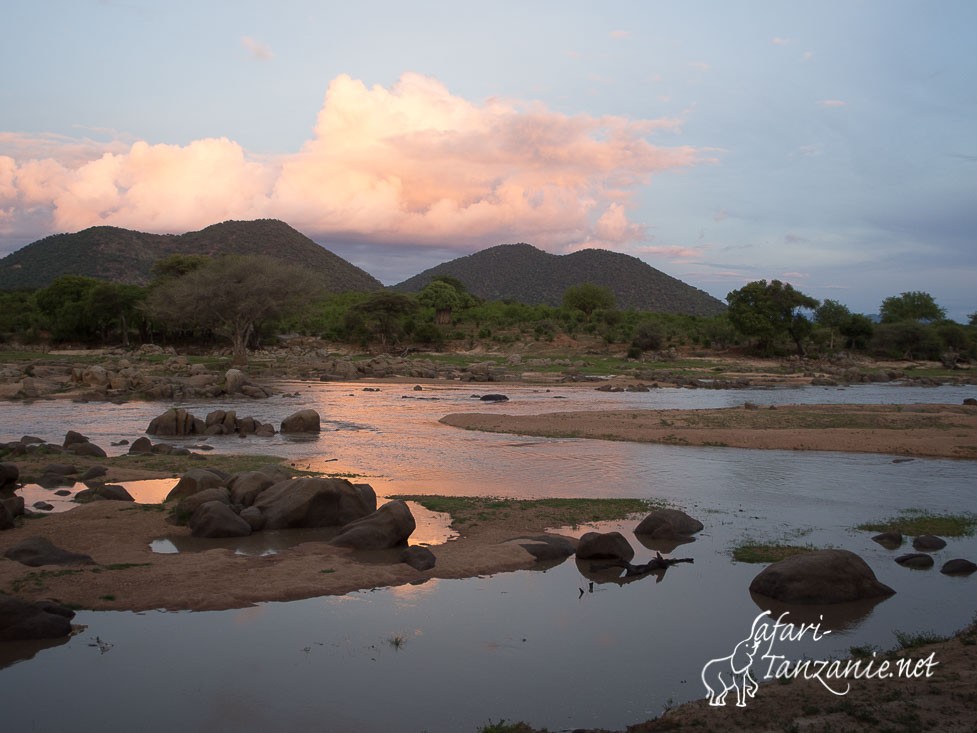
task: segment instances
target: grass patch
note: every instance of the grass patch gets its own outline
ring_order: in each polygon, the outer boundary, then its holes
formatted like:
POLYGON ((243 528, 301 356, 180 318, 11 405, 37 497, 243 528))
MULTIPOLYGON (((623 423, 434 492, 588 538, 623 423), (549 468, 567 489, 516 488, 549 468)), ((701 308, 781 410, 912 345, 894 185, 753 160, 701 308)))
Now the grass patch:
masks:
POLYGON ((762 543, 746 542, 735 547, 732 552, 732 556, 735 561, 747 563, 772 563, 794 555, 810 552, 816 549, 812 546, 801 546, 776 543, 762 543))
POLYGON ((913 633, 898 631, 893 631, 900 648, 906 650, 913 649, 930 644, 938 643, 947 641, 951 637, 944 635, 940 635, 933 632, 923 632, 913 633))
POLYGON ((21 578, 14 580, 10 586, 13 593, 18 593, 23 590, 39 590, 44 588, 48 579, 78 574, 85 572, 80 569, 63 569, 61 570, 44 570, 31 572, 21 578))
POLYGON ((503 719, 497 722, 490 722, 478 729, 478 733, 533 733, 533 729, 523 722, 511 723, 503 719))
POLYGON ((880 522, 869 522, 858 525, 857 529, 866 531, 879 532, 897 531, 913 536, 928 534, 949 537, 971 536, 977 526, 977 515, 971 513, 961 514, 938 514, 930 513, 920 510, 906 510, 902 514, 880 522))
POLYGON ((578 525, 585 523, 624 519, 636 514, 647 512, 652 506, 664 506, 664 504, 642 499, 589 499, 553 498, 533 500, 525 500, 494 497, 462 497, 438 495, 398 495, 390 498, 416 502, 430 511, 450 514, 452 518, 452 526, 485 521, 515 519, 533 514, 533 520, 548 526, 578 525))
POLYGON ((94 572, 99 572, 103 570, 122 570, 140 567, 150 567, 152 563, 112 563, 110 564, 104 565, 100 568, 91 570, 94 572))
POLYGON ((288 464, 284 458, 277 456, 254 454, 211 454, 193 457, 157 454, 131 455, 126 454, 115 459, 102 459, 102 465, 142 469, 172 475, 179 475, 193 468, 215 468, 231 474, 240 472, 253 471, 266 465, 282 465, 294 474, 319 475, 314 472, 300 471, 288 464))

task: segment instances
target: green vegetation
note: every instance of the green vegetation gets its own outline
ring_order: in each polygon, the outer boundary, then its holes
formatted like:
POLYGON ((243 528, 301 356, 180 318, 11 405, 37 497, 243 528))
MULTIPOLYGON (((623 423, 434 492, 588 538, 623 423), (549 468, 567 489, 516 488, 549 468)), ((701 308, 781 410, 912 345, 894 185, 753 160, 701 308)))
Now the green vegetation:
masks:
POLYGON ((768 284, 765 279, 747 284, 742 288, 731 292, 726 296, 729 307, 727 314, 731 323, 741 333, 756 340, 758 350, 764 353, 773 353, 779 342, 788 338, 793 342, 799 355, 805 354, 804 343, 813 330, 812 323, 801 311, 817 309, 819 301, 796 290, 789 284, 774 279, 768 284))
POLYGON ((818 549, 812 546, 802 546, 772 543, 764 543, 746 542, 735 547, 732 552, 733 561, 748 563, 773 563, 791 556, 809 552, 818 549))
POLYGON ((948 641, 950 637, 946 635, 939 635, 933 632, 921 632, 913 633, 898 631, 893 632, 901 649, 913 649, 930 644, 948 641))
POLYGON ((452 526, 492 520, 518 519, 522 513, 532 513, 533 521, 551 526, 573 526, 586 523, 624 519, 647 511, 653 506, 664 506, 663 503, 640 499, 582 499, 560 498, 525 500, 494 497, 466 497, 435 495, 401 495, 390 498, 416 502, 428 510, 452 515, 452 526))
POLYGON ((977 527, 977 514, 970 513, 962 514, 938 514, 930 513, 919 510, 907 510, 898 516, 883 521, 862 523, 857 526, 858 530, 878 532, 898 531, 911 536, 930 534, 945 537, 956 537, 972 535, 977 527))
POLYGON ((478 729, 478 733, 534 733, 534 729, 522 722, 511 723, 503 719, 496 722, 490 722, 478 729))
POLYGON ((47 579, 79 574, 85 572, 80 569, 62 569, 60 570, 47 570, 33 571, 28 573, 24 576, 15 580, 11 584, 11 592, 15 594, 27 589, 32 590, 39 590, 45 587, 47 579))

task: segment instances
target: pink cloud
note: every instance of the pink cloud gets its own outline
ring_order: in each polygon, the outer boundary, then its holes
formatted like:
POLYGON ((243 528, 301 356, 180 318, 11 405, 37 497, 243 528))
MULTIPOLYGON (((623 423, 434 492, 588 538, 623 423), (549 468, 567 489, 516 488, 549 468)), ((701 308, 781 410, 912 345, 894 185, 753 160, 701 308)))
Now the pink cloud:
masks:
POLYGON ((702 249, 678 246, 641 246, 639 247, 633 247, 628 251, 636 255, 648 255, 662 257, 673 260, 691 260, 700 259, 703 255, 702 249))
POLYGON ((615 30, 610 32, 610 37, 617 40, 630 38, 633 34, 629 31, 625 30, 615 30))
POLYGON ((774 45, 784 46, 789 45, 793 42, 792 39, 780 37, 775 37, 770 41, 774 45))
POLYGON ((274 55, 271 49, 268 45, 254 39, 249 36, 244 36, 241 40, 242 45, 254 59, 261 61, 268 61, 273 59, 274 55))
POLYGON ((821 100, 817 103, 823 107, 834 108, 838 108, 846 106, 846 102, 840 100, 830 99, 821 100))
POLYGON ((631 197, 655 174, 702 163, 701 150, 688 146, 657 147, 647 139, 656 132, 680 130, 677 119, 639 120, 613 116, 565 115, 538 103, 493 98, 478 103, 457 96, 433 78, 407 72, 392 87, 368 86, 347 76, 336 77, 329 86, 311 138, 297 152, 266 159, 250 155, 238 143, 224 138, 201 139, 182 146, 145 143, 75 145, 69 141, 46 140, 45 156, 27 155, 21 140, 0 136, 0 185, 0 229, 9 231, 41 216, 48 231, 72 231, 99 224, 162 232, 187 231, 229 218, 279 217, 306 233, 323 239, 343 237, 382 242, 467 247, 526 240, 556 250, 581 245, 615 247, 642 240, 645 228, 627 218, 631 197))

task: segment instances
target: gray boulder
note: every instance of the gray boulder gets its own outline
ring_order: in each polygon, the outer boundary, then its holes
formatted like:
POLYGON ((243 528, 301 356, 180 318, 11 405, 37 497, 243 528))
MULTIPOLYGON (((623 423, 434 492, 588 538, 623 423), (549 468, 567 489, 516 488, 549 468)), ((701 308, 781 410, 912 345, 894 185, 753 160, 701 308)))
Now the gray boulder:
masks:
POLYGON ((436 557, 432 551, 426 547, 416 546, 412 546, 407 548, 402 552, 400 561, 419 571, 426 571, 434 568, 436 564, 436 557))
POLYGON ((19 479, 19 469, 17 465, 12 463, 0 463, 0 490, 7 488, 15 488, 19 479))
POLYGON ((94 564, 93 558, 85 554, 76 553, 59 548, 46 538, 36 536, 25 539, 7 550, 3 555, 7 558, 31 567, 38 567, 46 565, 79 565, 94 564))
POLYGON ((260 493, 252 505, 257 507, 265 518, 265 529, 336 526, 344 526, 376 511, 376 495, 371 486, 364 484, 353 484, 343 479, 306 477, 278 482, 260 493))
POLYGON ((230 491, 230 502, 246 507, 250 507, 260 493, 280 480, 262 471, 252 471, 235 474, 227 483, 230 491))
POLYGON ((152 441, 143 435, 132 442, 128 450, 129 455, 150 454, 154 453, 154 447, 152 441))
POLYGON ((634 530, 635 534, 647 536, 658 539, 673 539, 690 536, 702 530, 704 525, 684 512, 676 509, 659 509, 651 512, 634 530))
POLYGON ((618 531, 605 533, 591 532, 585 534, 581 537, 577 546, 576 553, 578 559, 617 559, 629 561, 634 557, 634 550, 626 538, 618 531))
POLYGON ((62 446, 65 450, 66 449, 75 444, 87 443, 90 442, 89 438, 86 436, 73 430, 69 430, 66 434, 62 446))
POLYGON ((0 593, 0 640, 5 641, 58 638, 71 635, 71 620, 74 615, 73 611, 59 604, 49 601, 30 603, 17 598, 0 593))
POLYGON ((752 592, 787 603, 806 604, 831 604, 889 596, 895 593, 893 589, 878 581, 873 571, 858 555, 846 550, 832 549, 814 551, 792 556, 772 564, 759 573, 749 587, 752 592))
POLYGON ((375 550, 386 549, 405 545, 416 527, 415 521, 406 502, 395 500, 385 504, 368 516, 353 521, 344 526, 339 534, 329 542, 335 546, 366 550, 375 550))
POLYGON ((225 375, 225 390, 228 394, 232 394, 240 392, 242 387, 247 383, 247 377, 241 370, 233 368, 227 371, 225 375))
POLYGON ((206 489, 225 486, 225 479, 218 474, 206 469, 191 469, 182 475, 178 482, 166 497, 165 502, 181 499, 206 489))
POLYGON ((85 442, 77 442, 65 447, 65 451, 77 456, 81 456, 101 458, 107 457, 107 453, 102 448, 86 440, 85 442))
POLYGON ((321 429, 319 413, 312 409, 303 409, 292 414, 285 418, 282 422, 280 430, 281 433, 318 433, 321 429))
POLYGON ((206 489, 182 498, 173 510, 172 515, 176 522, 181 524, 187 521, 201 505, 209 502, 216 501, 227 505, 231 505, 229 490, 221 486, 206 489))
POLYGON ((95 500, 103 500, 124 501, 133 502, 134 498, 129 493, 123 486, 110 484, 98 485, 78 492, 75 496, 75 500, 82 503, 95 500))
POLYGON ((79 481, 84 483, 106 475, 108 473, 108 469, 103 466, 97 465, 91 467, 78 477, 79 481))
POLYGON ((971 561, 964 559, 958 558, 947 561, 942 567, 940 572, 947 575, 969 575, 977 571, 977 564, 971 561))
POLYGON ((535 560, 543 562, 562 560, 574 554, 577 550, 578 540, 558 535, 539 535, 530 537, 518 538, 516 542, 534 556, 535 560))
POLYGON ((195 417, 184 408, 172 408, 152 419, 145 433, 151 435, 174 436, 185 436, 204 433, 206 428, 204 421, 195 417))
POLYGON ((908 553, 895 558, 895 562, 902 566, 917 569, 927 569, 934 566, 934 559, 930 555, 923 553, 908 553))
POLYGON ((939 537, 932 535, 921 535, 914 538, 913 543, 913 548, 922 551, 937 551, 946 547, 946 541, 939 537))
POLYGON ((191 516, 188 522, 192 536, 208 538, 237 537, 248 536, 252 533, 251 525, 237 514, 233 510, 228 504, 220 501, 210 501, 200 505, 191 516))
POLYGON ((264 527, 265 522, 264 518, 259 509, 252 506, 243 508, 239 516, 248 523, 253 532, 261 531, 264 527))
POLYGON ((902 533, 898 531, 886 531, 871 538, 873 540, 887 549, 893 550, 901 546, 904 540, 902 533))

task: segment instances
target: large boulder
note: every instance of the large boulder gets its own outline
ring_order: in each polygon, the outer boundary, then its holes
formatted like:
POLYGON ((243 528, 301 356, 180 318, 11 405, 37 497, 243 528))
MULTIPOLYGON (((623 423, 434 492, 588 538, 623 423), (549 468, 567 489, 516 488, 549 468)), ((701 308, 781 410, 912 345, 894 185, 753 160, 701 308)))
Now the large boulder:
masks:
POLYGON ((132 442, 128 450, 129 455, 152 454, 154 451, 154 447, 152 442, 148 437, 142 436, 132 442))
POLYGON ((282 422, 280 430, 281 433, 317 433, 321 430, 319 413, 312 409, 303 409, 292 414, 285 418, 282 422))
POLYGON ((847 550, 829 549, 798 554, 772 564, 755 577, 750 586, 752 592, 786 603, 801 604, 831 604, 890 596, 896 591, 878 581, 873 571, 859 556, 847 550))
POLYGON ((253 506, 257 507, 265 518, 265 529, 336 526, 343 526, 368 515, 376 511, 376 495, 371 486, 364 484, 353 484, 343 479, 307 477, 279 482, 261 492, 255 500, 253 506))
POLYGON ((182 498, 172 512, 172 516, 179 525, 186 522, 202 504, 215 501, 228 505, 231 505, 229 490, 221 486, 206 489, 182 498))
POLYGON ((86 441, 72 444, 64 449, 68 452, 78 456, 83 456, 101 458, 107 457, 105 450, 90 441, 86 441))
POLYGON ((635 535, 643 535, 658 539, 673 539, 690 536, 702 530, 704 525, 681 510, 665 508, 653 511, 634 529, 635 535))
POLYGON ((921 535, 914 538, 913 543, 914 549, 928 552, 937 551, 946 547, 946 541, 939 537, 932 535, 921 535))
POLYGON ((202 504, 193 512, 188 522, 192 536, 210 538, 235 537, 249 536, 252 532, 251 525, 237 514, 233 510, 229 505, 221 501, 210 501, 202 504))
POLYGON ((225 478, 218 474, 207 469, 191 469, 182 475, 178 482, 165 498, 165 502, 182 499, 204 490, 212 488, 225 486, 225 478))
POLYGON ((31 567, 38 567, 46 565, 76 565, 95 564, 90 556, 65 550, 56 546, 48 539, 36 535, 25 539, 7 550, 3 555, 7 558, 31 567))
POLYGON ((246 375, 239 369, 232 368, 227 371, 225 375, 225 391, 229 394, 240 392, 242 387, 247 383, 246 375))
POLYGON ((175 436, 185 436, 204 433, 206 426, 203 420, 195 417, 184 408, 171 408, 157 417, 153 418, 147 428, 146 433, 150 435, 175 436))
POLYGON ((0 463, 0 490, 7 488, 15 488, 19 479, 19 469, 17 465, 12 463, 0 463))
POLYGON ((230 492, 230 502, 246 507, 250 507, 261 492, 273 485, 280 479, 261 471, 250 471, 236 474, 232 476, 227 485, 230 492))
POLYGON ((576 553, 578 559, 613 559, 629 561, 634 557, 634 550, 626 538, 619 531, 605 533, 589 532, 581 537, 577 546, 576 553))
POLYGON ((969 575, 977 571, 977 564, 969 560, 961 558, 957 558, 946 561, 939 572, 949 575, 969 575))
POLYGON ((31 603, 0 593, 0 640, 5 641, 56 638, 67 636, 71 633, 70 619, 75 615, 73 611, 59 604, 48 601, 31 603))
POLYGON ((549 534, 518 538, 512 541, 521 546, 534 556, 537 561, 544 562, 564 560, 576 552, 578 543, 576 539, 559 535, 549 534))
POLYGON ((345 525, 339 534, 329 542, 333 545, 355 549, 372 550, 386 549, 406 545, 408 539, 417 526, 406 502, 395 500, 383 505, 372 514, 345 525))
POLYGON ((96 485, 78 492, 75 496, 75 500, 82 503, 98 500, 124 501, 133 502, 134 498, 122 485, 106 484, 104 485, 96 485))

